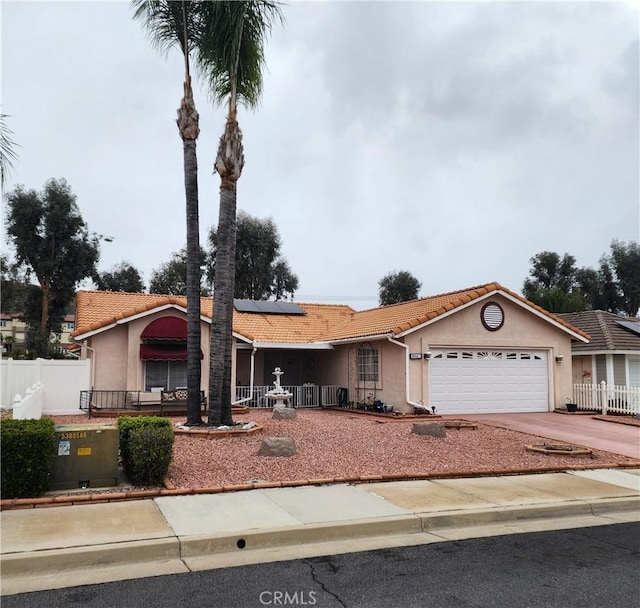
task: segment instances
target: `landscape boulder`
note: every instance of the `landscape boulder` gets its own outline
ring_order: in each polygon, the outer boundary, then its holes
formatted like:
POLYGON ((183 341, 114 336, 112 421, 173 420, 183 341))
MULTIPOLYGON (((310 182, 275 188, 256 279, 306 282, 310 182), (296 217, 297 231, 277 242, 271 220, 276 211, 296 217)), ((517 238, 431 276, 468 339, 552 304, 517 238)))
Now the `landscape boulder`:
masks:
POLYGON ((296 418, 297 412, 294 408, 290 408, 282 406, 276 406, 273 410, 273 414, 272 418, 275 420, 291 420, 296 418))
POLYGON ((261 446, 258 452, 258 456, 283 457, 288 457, 297 454, 297 450, 294 439, 286 437, 266 437, 263 441, 261 446))

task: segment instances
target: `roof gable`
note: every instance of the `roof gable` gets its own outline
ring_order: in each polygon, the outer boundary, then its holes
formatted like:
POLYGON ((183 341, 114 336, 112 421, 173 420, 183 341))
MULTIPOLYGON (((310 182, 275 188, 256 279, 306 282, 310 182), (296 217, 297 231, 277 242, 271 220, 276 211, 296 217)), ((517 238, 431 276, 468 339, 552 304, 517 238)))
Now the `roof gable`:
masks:
POLYGON ((623 351, 636 350, 640 351, 640 336, 618 324, 619 321, 640 321, 638 318, 626 317, 602 310, 591 310, 579 312, 558 314, 562 319, 590 334, 591 340, 589 344, 573 344, 572 351, 594 351, 613 350, 623 351))

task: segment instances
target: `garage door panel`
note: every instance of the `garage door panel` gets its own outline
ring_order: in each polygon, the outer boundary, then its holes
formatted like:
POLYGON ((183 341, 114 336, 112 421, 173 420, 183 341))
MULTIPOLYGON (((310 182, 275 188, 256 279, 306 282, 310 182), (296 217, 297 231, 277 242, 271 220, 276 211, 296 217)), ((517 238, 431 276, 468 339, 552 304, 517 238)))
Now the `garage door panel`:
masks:
POLYGON ((542 351, 501 351, 488 349, 462 350, 447 349, 446 351, 435 351, 430 363, 430 380, 431 404, 436 406, 440 413, 509 412, 548 411, 549 385, 546 353, 542 351))

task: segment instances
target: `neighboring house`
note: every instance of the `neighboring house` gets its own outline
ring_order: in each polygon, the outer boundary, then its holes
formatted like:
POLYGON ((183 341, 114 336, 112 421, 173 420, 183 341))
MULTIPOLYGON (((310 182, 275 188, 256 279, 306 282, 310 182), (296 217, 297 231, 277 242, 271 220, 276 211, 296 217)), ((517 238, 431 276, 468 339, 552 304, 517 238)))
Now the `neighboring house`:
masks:
POLYGON ((22 319, 22 313, 0 313, 0 341, 2 344, 2 356, 11 356, 12 352, 17 350, 24 349, 27 327, 25 323, 22 319))
POLYGON ((609 385, 640 387, 640 319, 627 317, 600 310, 591 310, 582 312, 558 314, 562 319, 589 334, 591 338, 589 343, 574 342, 572 346, 573 372, 573 383, 578 384, 598 384, 603 380, 609 385))
MULTIPOLYGON (((345 305, 236 301, 233 320, 234 345, 232 374, 238 397, 248 393, 248 387, 270 388, 275 366, 284 372, 281 385, 295 387, 345 387, 350 401, 378 400, 394 407, 395 411, 412 412, 416 406, 434 406, 441 413, 550 411, 564 403, 572 388, 570 353, 572 340, 588 343, 588 334, 496 283, 359 312, 345 305)), ((77 294, 76 329, 72 335, 81 345, 81 357, 93 359, 92 382, 94 389, 127 391, 177 388, 186 386, 186 298, 102 291, 82 291, 77 294)), ((201 299, 202 339, 202 389, 207 387, 212 298, 201 299)))
MULTIPOLYGON (((27 325, 23 320, 23 313, 0 313, 0 342, 2 345, 2 356, 10 357, 18 351, 24 351, 26 345, 27 325)), ((75 315, 69 314, 64 316, 59 332, 52 332, 50 336, 50 340, 54 347, 61 352, 66 352, 75 345, 71 333, 75 328, 75 315)))

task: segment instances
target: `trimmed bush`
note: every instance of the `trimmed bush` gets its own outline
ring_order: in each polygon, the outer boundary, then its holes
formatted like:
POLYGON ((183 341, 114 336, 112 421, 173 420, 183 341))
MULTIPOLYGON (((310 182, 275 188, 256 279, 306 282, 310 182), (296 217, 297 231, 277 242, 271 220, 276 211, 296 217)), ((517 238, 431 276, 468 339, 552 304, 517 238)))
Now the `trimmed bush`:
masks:
POLYGON ((162 485, 168 473, 173 454, 174 433, 171 428, 149 426, 134 429, 129 436, 129 451, 130 461, 127 474, 130 481, 137 486, 158 486, 162 485))
POLYGON ((33 498, 42 496, 49 488, 52 467, 56 444, 55 425, 51 419, 39 419, 16 420, 8 419, 0 422, 0 440, 2 448, 1 469, 1 484, 0 497, 4 499, 9 498, 33 498))
POLYGON ((167 475, 173 454, 174 435, 170 420, 160 417, 142 416, 140 417, 118 417, 118 425, 120 453, 124 472, 131 483, 139 486, 162 485, 167 475))

